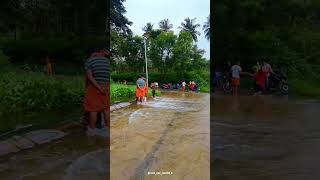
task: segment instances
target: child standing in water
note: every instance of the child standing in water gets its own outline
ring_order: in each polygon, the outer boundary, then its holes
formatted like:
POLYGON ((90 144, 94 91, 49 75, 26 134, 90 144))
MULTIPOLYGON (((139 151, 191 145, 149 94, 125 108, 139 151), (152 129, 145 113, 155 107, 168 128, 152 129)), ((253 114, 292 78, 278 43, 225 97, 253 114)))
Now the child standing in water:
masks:
POLYGON ((240 85, 240 75, 242 71, 242 68, 240 67, 240 63, 239 61, 234 65, 232 66, 230 71, 232 75, 232 80, 233 92, 233 96, 237 96, 238 94, 238 88, 240 85))
POLYGON ((155 98, 155 90, 156 86, 155 83, 152 83, 151 85, 152 93, 152 97, 155 98))

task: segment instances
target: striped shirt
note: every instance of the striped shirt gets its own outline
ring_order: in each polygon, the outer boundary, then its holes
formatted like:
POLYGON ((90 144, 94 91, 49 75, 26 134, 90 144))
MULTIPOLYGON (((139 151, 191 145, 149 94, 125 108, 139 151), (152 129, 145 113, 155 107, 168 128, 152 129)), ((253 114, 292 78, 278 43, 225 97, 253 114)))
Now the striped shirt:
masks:
POLYGON ((110 67, 108 58, 102 57, 92 57, 88 59, 87 59, 85 63, 85 70, 91 70, 93 77, 97 82, 99 84, 104 84, 108 82, 109 82, 109 67, 110 67))

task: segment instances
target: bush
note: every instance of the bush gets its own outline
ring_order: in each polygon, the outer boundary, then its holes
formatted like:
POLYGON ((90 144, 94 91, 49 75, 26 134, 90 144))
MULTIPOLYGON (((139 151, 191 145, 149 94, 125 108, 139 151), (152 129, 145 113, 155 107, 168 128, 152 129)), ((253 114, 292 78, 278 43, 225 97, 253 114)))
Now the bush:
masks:
POLYGON ((319 78, 318 80, 314 80, 308 79, 310 80, 302 79, 295 79, 290 81, 290 92, 299 96, 309 97, 320 98, 320 91, 319 78))
POLYGON ((0 104, 1 102, 0 112, 5 112, 9 113, 14 112, 29 112, 42 110, 55 109, 60 108, 66 105, 78 104, 82 103, 83 93, 83 83, 78 81, 70 82, 53 79, 37 73, 33 74, 18 75, 13 73, 9 73, 0 76, 0 104))
POLYGON ((110 99, 111 103, 117 102, 126 101, 134 100, 135 96, 135 86, 129 86, 123 85, 116 83, 112 83, 110 87, 110 99))

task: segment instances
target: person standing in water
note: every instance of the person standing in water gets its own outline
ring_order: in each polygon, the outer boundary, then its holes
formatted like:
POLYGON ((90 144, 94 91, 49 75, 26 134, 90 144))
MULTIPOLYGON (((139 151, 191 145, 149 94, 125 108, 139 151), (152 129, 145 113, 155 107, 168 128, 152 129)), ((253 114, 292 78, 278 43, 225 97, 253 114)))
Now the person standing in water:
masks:
POLYGON ((155 83, 152 83, 151 85, 152 93, 152 97, 155 98, 156 92, 155 91, 156 87, 155 83))
POLYGON ((86 112, 89 112, 89 125, 87 129, 87 134, 90 136, 97 135, 106 137, 108 134, 106 130, 110 127, 109 118, 109 109, 110 105, 109 98, 109 62, 110 52, 104 48, 97 48, 85 62, 86 78, 86 86, 84 102, 84 107, 86 112), (101 129, 96 128, 98 113, 100 113, 103 112, 104 114, 105 127, 101 129))
POLYGON ((142 76, 141 74, 136 82, 136 103, 139 104, 137 103, 142 103, 143 99, 143 98, 145 95, 145 87, 146 83, 143 78, 143 74, 142 76))
POLYGON ((232 77, 233 94, 233 96, 237 96, 238 94, 238 88, 240 85, 240 76, 242 69, 240 66, 240 62, 239 61, 234 65, 232 66, 230 70, 232 77))
POLYGON ((186 82, 184 81, 182 81, 182 85, 181 90, 183 93, 185 90, 186 82))
POLYGON ((266 78, 266 89, 269 89, 270 87, 270 78, 273 73, 273 72, 272 68, 270 64, 264 61, 263 62, 262 70, 265 74, 266 78))

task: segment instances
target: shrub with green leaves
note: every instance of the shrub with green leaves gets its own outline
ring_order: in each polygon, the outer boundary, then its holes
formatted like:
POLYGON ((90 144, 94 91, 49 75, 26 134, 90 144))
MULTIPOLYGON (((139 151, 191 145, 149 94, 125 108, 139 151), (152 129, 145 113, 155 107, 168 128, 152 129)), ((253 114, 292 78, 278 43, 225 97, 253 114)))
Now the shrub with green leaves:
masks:
POLYGON ((53 79, 37 73, 31 74, 33 73, 20 75, 12 73, 0 75, 0 104, 1 102, 0 112, 20 112, 37 111, 60 108, 66 105, 71 104, 77 104, 81 103, 83 95, 83 84, 75 82, 71 82, 53 79))

